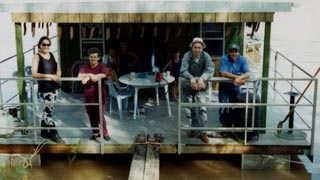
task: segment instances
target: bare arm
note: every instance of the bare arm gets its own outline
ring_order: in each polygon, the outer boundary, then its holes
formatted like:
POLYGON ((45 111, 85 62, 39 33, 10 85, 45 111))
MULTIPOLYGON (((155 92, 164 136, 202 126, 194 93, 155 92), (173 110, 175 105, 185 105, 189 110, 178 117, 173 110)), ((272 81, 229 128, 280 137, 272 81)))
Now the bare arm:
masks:
POLYGON ((135 66, 135 65, 138 61, 138 56, 131 52, 128 52, 129 55, 132 56, 133 60, 132 64, 129 64, 129 66, 135 66))
POLYGON ((236 75, 231 73, 225 72, 221 72, 221 76, 224 77, 234 79, 234 85, 241 85, 245 84, 245 79, 249 78, 250 76, 250 72, 247 72, 239 76, 240 75, 236 75))
POLYGON ((100 79, 108 77, 107 76, 106 74, 102 73, 97 74, 87 73, 80 73, 77 75, 79 76, 77 77, 82 79, 82 84, 86 84, 90 79, 92 82, 96 82, 100 79))

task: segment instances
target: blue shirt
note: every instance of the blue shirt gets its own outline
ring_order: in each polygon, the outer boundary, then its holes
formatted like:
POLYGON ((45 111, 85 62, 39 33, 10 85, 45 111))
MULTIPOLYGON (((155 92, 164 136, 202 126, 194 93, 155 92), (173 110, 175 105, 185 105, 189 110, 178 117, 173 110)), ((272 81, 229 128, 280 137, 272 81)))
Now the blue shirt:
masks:
POLYGON ((240 55, 238 57, 236 61, 234 62, 231 60, 229 55, 225 55, 221 57, 220 64, 219 72, 226 72, 231 73, 236 75, 240 75, 245 73, 250 72, 250 71, 246 58, 240 55))

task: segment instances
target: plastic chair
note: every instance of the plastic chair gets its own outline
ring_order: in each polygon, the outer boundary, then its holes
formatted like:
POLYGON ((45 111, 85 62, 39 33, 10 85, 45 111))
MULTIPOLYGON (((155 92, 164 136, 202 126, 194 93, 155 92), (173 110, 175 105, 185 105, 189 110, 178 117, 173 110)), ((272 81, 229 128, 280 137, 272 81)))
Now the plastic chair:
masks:
POLYGON ((121 87, 117 82, 113 82, 109 80, 108 79, 106 83, 107 85, 109 90, 110 104, 110 108, 109 110, 111 115, 112 111, 112 100, 114 97, 117 101, 118 107, 118 111, 120 119, 124 118, 123 117, 122 112, 123 111, 122 104, 124 99, 125 101, 126 110, 128 107, 128 98, 134 96, 133 89, 129 89, 128 87, 121 87))
MULTIPOLYGON (((74 62, 71 68, 71 77, 78 77, 78 73, 82 65, 88 63, 88 61, 86 60, 79 60, 75 62, 74 62)), ((72 83, 71 87, 72 93, 77 93, 78 91, 78 86, 80 82, 78 81, 72 81, 72 83)))

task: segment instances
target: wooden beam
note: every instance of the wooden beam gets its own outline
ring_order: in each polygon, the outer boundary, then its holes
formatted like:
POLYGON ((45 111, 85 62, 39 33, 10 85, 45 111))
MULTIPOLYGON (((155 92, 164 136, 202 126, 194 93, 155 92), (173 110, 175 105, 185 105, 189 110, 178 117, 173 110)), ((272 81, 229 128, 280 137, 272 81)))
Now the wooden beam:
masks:
MULTIPOLYGON (((307 151, 311 151, 311 146, 291 145, 227 145, 212 144, 208 145, 186 145, 182 146, 182 153, 186 153, 195 154, 199 153, 214 154, 263 154, 298 155, 303 155, 307 151)), ((31 144, 1 144, 0 149, 0 153, 4 153, 29 154, 34 153, 34 151, 37 147, 37 145, 31 144)), ((57 144, 45 144, 38 154, 48 153, 55 154, 68 154, 73 153, 76 145, 70 144, 61 145, 57 144)), ((133 153, 134 148, 134 144, 106 144, 104 147, 104 153, 109 154, 122 154, 133 153)), ((77 148, 77 154, 100 154, 100 148, 98 144, 80 144, 77 148)), ((160 153, 177 154, 177 144, 162 144, 160 148, 160 153)))
POLYGON ((251 22, 261 22, 262 20, 265 21, 266 17, 266 13, 253 13, 253 21, 251 22))
MULTIPOLYGON (((21 23, 15 23, 15 32, 16 48, 17 62, 17 66, 18 74, 17 72, 18 77, 25 77, 24 73, 24 69, 25 65, 24 60, 23 45, 22 30, 21 23)), ((26 91, 25 86, 26 82, 22 80, 19 80, 18 83, 18 87, 19 99, 20 103, 25 103, 27 102, 26 91)), ((27 114, 26 105, 20 105, 20 118, 23 120, 27 120, 27 114)))
POLYGON ((79 22, 77 23, 81 22, 80 18, 80 14, 78 13, 71 13, 67 14, 68 18, 68 22, 79 22))
POLYGON ((142 17, 141 13, 134 14, 130 13, 132 14, 129 14, 129 22, 136 23, 141 22, 142 21, 142 17))
POLYGON ((90 13, 83 13, 81 14, 80 15, 80 22, 85 23, 91 23, 93 19, 92 16, 92 14, 90 13))
POLYGON ((31 13, 11 13, 11 18, 13 22, 31 22, 31 13))
MULTIPOLYGON (((265 23, 264 40, 263 59, 262 70, 262 77, 269 77, 269 73, 270 57, 271 30, 271 22, 267 22, 265 23)), ((267 80, 262 82, 261 103, 267 103, 268 89, 268 84, 267 80)), ((266 127, 267 111, 267 106, 263 107, 262 106, 262 110, 261 115, 262 119, 260 123, 261 127, 266 127)))
POLYGON ((101 23, 105 22, 104 15, 103 13, 93 13, 92 16, 92 22, 99 23, 101 23))
POLYGON ((179 15, 179 22, 184 23, 190 22, 190 14, 188 13, 179 13, 178 17, 179 15))
POLYGON ((55 21, 55 22, 62 23, 68 23, 69 21, 68 22, 68 18, 67 14, 61 13, 55 13, 54 17, 55 21))
POLYGON ((239 13, 228 13, 228 17, 227 21, 230 22, 240 22, 241 18, 241 14, 239 13))
POLYGON ((201 13, 191 13, 190 16, 190 22, 202 22, 203 20, 203 14, 201 13))
POLYGON ((217 13, 216 18, 216 22, 227 22, 228 20, 228 13, 217 13))
POLYGON ((266 13, 266 17, 265 21, 268 22, 273 22, 274 18, 274 13, 266 13))
POLYGON ((30 15, 31 19, 31 22, 43 22, 43 18, 41 17, 43 17, 43 13, 31 13, 31 17, 30 15))
POLYGON ((207 23, 214 22, 216 22, 216 13, 207 13, 203 15, 203 21, 207 23))
POLYGON ((165 22, 170 22, 168 23, 173 22, 174 23, 175 22, 179 22, 179 14, 175 13, 166 13, 165 16, 165 22))
POLYGON ((152 23, 156 20, 153 18, 155 18, 153 13, 143 13, 141 16, 141 22, 146 23, 152 23))
POLYGON ((220 12, 218 13, 12 13, 11 16, 13 22, 46 22, 63 23, 67 22, 72 23, 132 23, 159 23, 172 22, 176 23, 181 22, 242 22, 272 22, 273 20, 274 13, 249 13, 234 13, 220 12))
POLYGON ((254 146, 250 145, 226 145, 220 144, 222 145, 208 145, 204 146, 200 145, 186 145, 182 147, 182 153, 188 153, 195 154, 193 153, 199 154, 197 153, 214 154, 268 154, 291 155, 304 154, 304 153, 306 149, 310 149, 310 147, 302 146, 287 146, 265 145, 254 146))
POLYGON ((117 22, 123 22, 124 23, 129 22, 129 14, 127 13, 118 13, 117 16, 117 22))
POLYGON ((160 175, 159 166, 160 163, 159 158, 159 145, 155 144, 148 144, 147 147, 147 151, 146 158, 144 175, 144 179, 149 180, 159 180, 159 173, 160 175))
POLYGON ((164 13, 155 13, 154 16, 154 22, 157 23, 165 22, 165 18, 166 20, 165 15, 164 13))
POLYGON ((132 160, 130 169, 129 178, 127 179, 132 180, 136 180, 138 179, 143 180, 145 167, 145 158, 147 150, 147 146, 144 144, 137 144, 139 145, 135 145, 135 149, 132 160))

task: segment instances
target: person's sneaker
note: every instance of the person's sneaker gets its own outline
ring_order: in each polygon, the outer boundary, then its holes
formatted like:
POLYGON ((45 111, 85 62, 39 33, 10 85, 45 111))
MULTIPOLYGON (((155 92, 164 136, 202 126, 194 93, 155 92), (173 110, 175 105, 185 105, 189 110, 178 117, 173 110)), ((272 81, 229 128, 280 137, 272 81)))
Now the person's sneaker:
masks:
POLYGON ((189 131, 188 133, 188 137, 191 137, 189 138, 194 137, 196 136, 196 132, 194 131, 189 131))
POLYGON ((51 135, 49 139, 59 144, 65 144, 65 141, 58 135, 59 134, 51 131, 51 135))
POLYGON ((141 106, 139 110, 139 113, 143 113, 141 114, 145 113, 145 109, 144 106, 141 106))
MULTIPOLYGON (((227 132, 223 131, 218 134, 222 135, 220 136, 224 138, 225 137, 226 137, 230 136, 230 132, 227 132)), ((221 126, 224 127, 231 127, 231 125, 227 123, 222 123, 221 126)))
POLYGON ((109 135, 103 137, 105 141, 110 141, 110 139, 111 139, 109 135))
MULTIPOLYGON (((50 137, 50 134, 48 129, 41 129, 41 133, 40 134, 42 138, 46 138, 45 139, 50 137)), ((41 120, 41 127, 49 127, 48 124, 47 126, 44 120, 41 120)))
POLYGON ((209 141, 208 135, 206 133, 202 133, 200 136, 200 138, 204 143, 208 143, 209 141))
POLYGON ((100 138, 100 134, 95 134, 97 135, 93 134, 92 137, 91 135, 89 139, 92 140, 96 140, 99 136, 100 138))

